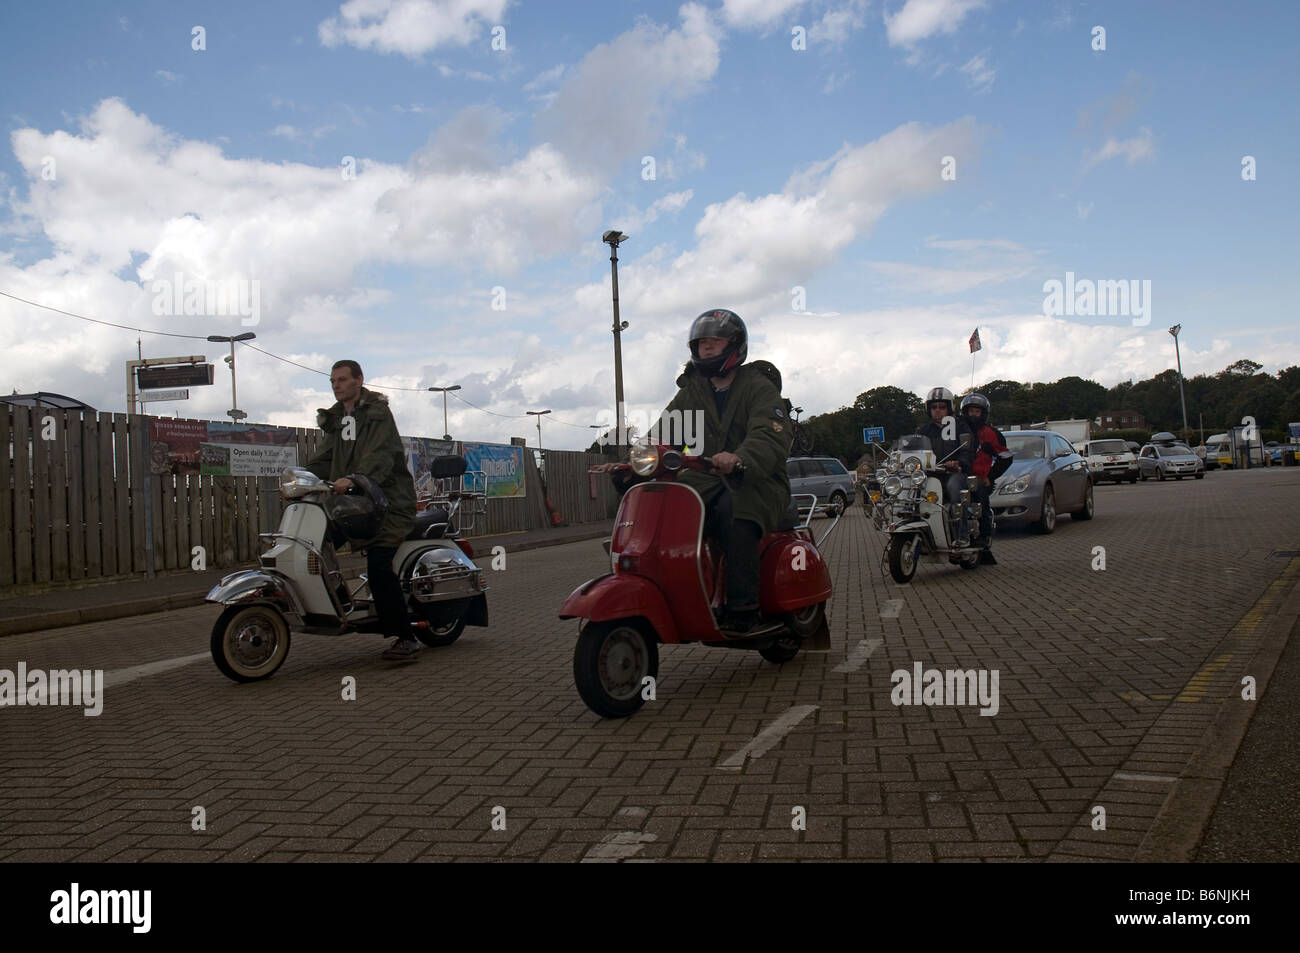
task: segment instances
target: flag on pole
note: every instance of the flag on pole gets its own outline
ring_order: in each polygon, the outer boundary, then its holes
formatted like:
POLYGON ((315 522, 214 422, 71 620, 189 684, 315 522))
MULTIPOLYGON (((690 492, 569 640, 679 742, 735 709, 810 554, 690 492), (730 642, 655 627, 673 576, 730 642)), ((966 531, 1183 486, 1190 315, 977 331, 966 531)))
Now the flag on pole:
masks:
POLYGON ((969 340, 970 351, 972 354, 982 348, 978 328, 976 328, 969 340))

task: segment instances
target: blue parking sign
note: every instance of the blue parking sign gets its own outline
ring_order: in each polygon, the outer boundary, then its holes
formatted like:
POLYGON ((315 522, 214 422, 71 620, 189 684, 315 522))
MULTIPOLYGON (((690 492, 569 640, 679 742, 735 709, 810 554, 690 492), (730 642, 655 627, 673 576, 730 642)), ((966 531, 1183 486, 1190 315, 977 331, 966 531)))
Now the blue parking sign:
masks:
POLYGON ((883 427, 869 427, 863 429, 864 439, 864 443, 869 444, 874 442, 883 443, 885 438, 883 427))

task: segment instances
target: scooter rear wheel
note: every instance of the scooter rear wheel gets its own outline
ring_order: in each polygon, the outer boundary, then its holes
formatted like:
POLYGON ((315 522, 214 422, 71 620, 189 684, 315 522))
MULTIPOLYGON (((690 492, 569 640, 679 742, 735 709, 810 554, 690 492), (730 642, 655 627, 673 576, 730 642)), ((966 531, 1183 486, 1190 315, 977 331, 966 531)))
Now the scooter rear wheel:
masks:
POLYGON ((466 616, 462 614, 453 620, 438 627, 423 628, 416 630, 416 637, 423 644, 430 647, 441 647, 449 645, 456 641, 464 631, 466 624, 466 616))
POLYGON ((645 632, 641 624, 628 620, 590 622, 581 630, 574 654, 574 679, 580 696, 592 711, 605 718, 626 717, 641 709, 646 699, 643 693, 646 678, 656 679, 658 671, 657 642, 645 632))
POLYGON ((254 682, 270 677, 286 659, 290 645, 290 632, 286 620, 279 611, 268 605, 232 606, 223 611, 214 625, 210 642, 210 650, 217 668, 229 678, 238 682, 254 682))

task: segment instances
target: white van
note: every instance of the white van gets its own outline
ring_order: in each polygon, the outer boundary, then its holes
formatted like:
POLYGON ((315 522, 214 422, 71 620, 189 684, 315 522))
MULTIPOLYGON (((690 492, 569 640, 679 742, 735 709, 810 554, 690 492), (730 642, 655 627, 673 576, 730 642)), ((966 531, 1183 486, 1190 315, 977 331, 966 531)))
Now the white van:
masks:
MULTIPOLYGON (((1244 450, 1244 444, 1241 440, 1238 427, 1235 449, 1233 441, 1234 434, 1225 433, 1212 436, 1206 440, 1205 464, 1207 469, 1212 469, 1216 465, 1221 468, 1230 469, 1235 467, 1244 450)), ((1251 466, 1266 466, 1270 462, 1267 458, 1266 449, 1261 440, 1256 439, 1250 443, 1251 466)))
POLYGON ((1136 457, 1123 439, 1094 439, 1078 446, 1078 452, 1085 458, 1092 482, 1096 483, 1105 480, 1136 482, 1138 478, 1138 466, 1136 457))

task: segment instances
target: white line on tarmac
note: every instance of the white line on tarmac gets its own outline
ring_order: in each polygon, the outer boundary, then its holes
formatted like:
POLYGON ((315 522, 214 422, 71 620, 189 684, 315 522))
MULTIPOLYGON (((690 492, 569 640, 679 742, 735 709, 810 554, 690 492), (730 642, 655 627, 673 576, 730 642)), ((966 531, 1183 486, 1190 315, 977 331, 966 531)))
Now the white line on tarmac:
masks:
POLYGON ((206 652, 192 655, 157 661, 105 673, 104 682, 105 687, 116 687, 135 680, 188 665, 202 659, 211 658, 210 653, 206 652))
POLYGON ((1141 642, 1152 641, 1161 641, 1165 640, 1165 637, 1150 637, 1146 638, 1140 638, 1136 640, 1141 642))
POLYGON ((1122 780, 1146 782, 1171 783, 1179 779, 1175 776, 1159 775, 1128 772, 1117 772, 1113 774, 1113 779, 1122 780))
POLYGON ((657 839, 656 835, 635 831, 624 831, 606 836, 600 843, 595 845, 585 854, 579 863, 599 862, 612 863, 632 857, 641 850, 644 844, 653 842, 657 839))
POLYGON ((747 757, 756 758, 761 756, 773 747, 801 721, 820 707, 815 705, 798 705, 790 708, 764 729, 742 749, 725 760, 718 767, 725 770, 741 770, 747 757))
POLYGON ((832 671, 836 673, 850 673, 858 670, 867 660, 875 650, 883 644, 883 639, 864 639, 858 643, 843 663, 835 667, 832 671))
POLYGON ((880 613, 880 618, 897 618, 904 604, 904 599, 890 599, 885 601, 884 607, 880 613))

